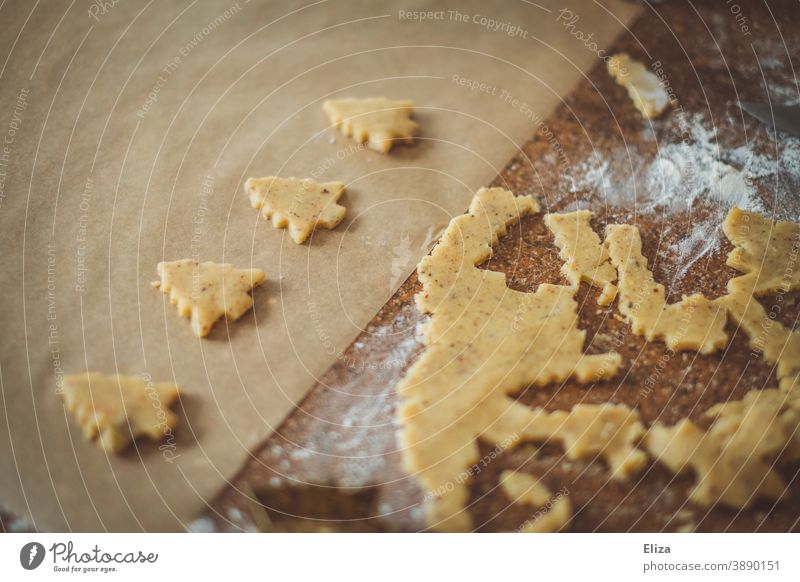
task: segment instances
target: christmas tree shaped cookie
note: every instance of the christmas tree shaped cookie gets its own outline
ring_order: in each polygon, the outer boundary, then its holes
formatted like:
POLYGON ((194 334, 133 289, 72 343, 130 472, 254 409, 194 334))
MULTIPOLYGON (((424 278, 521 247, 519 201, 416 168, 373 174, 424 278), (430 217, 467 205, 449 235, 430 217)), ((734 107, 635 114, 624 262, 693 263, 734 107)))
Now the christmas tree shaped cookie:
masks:
POLYGON ((319 183, 309 179, 266 177, 248 179, 245 184, 245 188, 249 195, 252 206, 257 209, 261 209, 265 219, 271 219, 274 228, 288 228, 291 237, 298 244, 302 244, 316 227, 335 228, 343 219, 346 213, 346 208, 336 203, 345 191, 343 182, 333 182, 319 183))
POLYGON ((84 435, 89 439, 97 438, 98 444, 107 451, 118 452, 124 449, 137 437, 147 436, 154 440, 159 440, 172 437, 172 432, 178 417, 168 408, 179 397, 179 388, 173 383, 153 383, 146 378, 130 376, 107 376, 97 373, 64 376, 63 397, 67 407, 83 430, 84 435))
POLYGON ((396 142, 411 143, 419 125, 410 119, 415 104, 411 101, 393 101, 382 98, 346 98, 346 99, 324 101, 323 108, 331 123, 346 135, 354 138, 360 143, 366 142, 369 148, 386 154, 396 142))
POLYGON ((228 263, 224 264, 209 262, 200 263, 189 258, 176 261, 158 263, 157 270, 161 279, 152 284, 169 294, 171 303, 176 304, 181 315, 191 318, 192 329, 198 337, 207 336, 215 322, 224 315, 231 320, 236 320, 253 306, 253 301, 248 292, 265 281, 265 273, 258 269, 249 269, 241 270, 228 263))

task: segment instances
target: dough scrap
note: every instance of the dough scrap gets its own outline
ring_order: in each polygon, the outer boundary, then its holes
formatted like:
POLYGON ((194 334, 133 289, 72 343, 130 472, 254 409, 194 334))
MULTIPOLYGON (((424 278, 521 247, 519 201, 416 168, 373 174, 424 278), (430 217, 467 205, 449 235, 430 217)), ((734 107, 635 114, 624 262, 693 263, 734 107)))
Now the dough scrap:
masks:
POLYGON ((65 375, 62 396, 68 409, 82 429, 85 437, 90 440, 97 438, 98 445, 109 452, 121 452, 136 438, 146 435, 155 441, 170 435, 179 418, 168 408, 179 396, 179 387, 171 383, 153 383, 141 377, 115 375, 108 376, 97 373, 65 375))
POLYGON ((703 505, 723 504, 737 508, 746 508, 757 498, 778 499, 786 489, 782 479, 773 469, 775 456, 785 455, 792 459, 798 458, 800 444, 797 429, 800 419, 800 400, 776 389, 750 391, 742 400, 719 404, 705 414, 716 418, 709 431, 704 431, 687 418, 669 428, 657 422, 644 438, 646 449, 676 474, 688 466, 697 474, 697 483, 690 494, 690 499, 703 505))
MULTIPOLYGON (((718 403, 706 412, 706 416, 717 419, 719 432, 726 430, 732 435, 747 421, 745 428, 770 429, 765 433, 764 446, 769 449, 774 449, 790 460, 800 458, 800 425, 800 395, 793 393, 787 393, 777 389, 767 389, 763 390, 749 390, 741 400, 718 403)), ((762 437, 759 432, 748 438, 749 442, 756 442, 762 437)))
POLYGON ((654 74, 646 69, 644 65, 639 62, 632 60, 626 53, 620 53, 613 56, 608 60, 607 67, 609 74, 615 79, 617 83, 625 88, 635 107, 646 118, 655 118, 660 116, 668 106, 670 99, 659 78, 654 74))
POLYGON ((710 300, 699 294, 684 296, 680 302, 667 305, 664 286, 655 282, 652 272, 648 269, 647 260, 642 254, 639 230, 635 226, 615 224, 607 226, 605 243, 612 263, 618 271, 618 309, 630 324, 635 334, 644 336, 647 341, 662 339, 672 351, 694 350, 707 355, 727 345, 729 335, 725 332, 726 314, 725 304, 718 300, 710 300))
POLYGON ((171 303, 177 305, 180 315, 191 318, 192 331, 199 337, 207 336, 215 322, 224 315, 230 320, 236 320, 252 307, 254 301, 248 292, 266 280, 264 272, 259 269, 251 269, 241 270, 228 263, 222 264, 211 262, 198 263, 190 258, 176 261, 158 263, 157 270, 161 280, 153 282, 153 286, 161 289, 163 293, 169 293, 171 303))
POLYGON ((776 375, 782 387, 793 386, 795 379, 800 372, 800 333, 789 329, 777 320, 772 318, 753 294, 757 282, 754 273, 731 279, 728 283, 728 294, 719 300, 726 308, 731 317, 748 335, 750 347, 761 354, 764 359, 771 364, 776 364, 776 375))
POLYGON ((800 224, 782 221, 773 221, 755 212, 749 212, 733 207, 729 212, 723 225, 723 230, 735 248, 728 254, 727 265, 747 274, 752 273, 756 280, 753 285, 753 294, 760 297, 773 292, 781 291, 785 292, 800 287, 800 224))
POLYGON ((530 422, 520 433, 525 440, 541 442, 552 440, 561 441, 568 458, 574 460, 602 456, 608 464, 615 479, 624 480, 644 466, 646 462, 646 454, 635 447, 645 432, 639 418, 638 413, 621 404, 602 403, 604 404, 577 404, 569 412, 563 411, 545 412, 540 409, 536 409, 530 422))
MULTIPOLYGON (((730 281, 728 295, 712 301, 697 293, 668 306, 664 287, 656 283, 641 250, 639 229, 628 225, 609 225, 604 246, 608 255, 598 252, 599 236, 579 237, 581 227, 591 232, 589 212, 546 217, 565 261, 564 272, 573 285, 571 294, 563 286, 541 285, 533 295, 507 289, 504 275, 474 267, 491 255, 491 247, 508 224, 526 212, 538 212, 536 202, 500 189, 483 190, 476 195, 467 215, 453 219, 432 254, 421 262, 417 271, 424 290, 416 298, 420 309, 432 314, 425 333, 426 350, 398 387, 405 401, 398 411, 407 470, 417 475, 426 493, 429 525, 438 530, 469 530, 472 521, 464 508, 470 497, 464 477, 478 458, 477 440, 509 448, 521 441, 559 441, 569 459, 603 457, 615 478, 625 479, 645 465, 647 454, 635 447, 645 432, 637 413, 620 404, 577 405, 569 411, 532 410, 508 397, 524 386, 562 380, 572 374, 584 383, 612 376, 620 365, 617 353, 601 354, 607 363, 582 367, 589 357, 581 354, 583 335, 574 322, 551 332, 545 319, 575 318, 574 286, 583 279, 605 286, 614 282, 612 273, 594 278, 592 272, 609 263, 618 273, 619 309, 635 331, 650 341, 662 338, 672 350, 691 349, 708 354, 728 344, 724 328, 728 314, 750 335, 751 345, 762 350, 766 359, 778 365, 779 389, 749 392, 742 400, 718 405, 706 413, 715 419, 707 432, 686 418, 670 428, 657 422, 643 437, 647 451, 676 473, 688 465, 699 477, 690 499, 707 506, 717 503, 746 508, 756 497, 780 498, 786 486, 772 467, 776 458, 800 459, 800 392, 795 388, 800 378, 800 335, 771 319, 754 295, 800 287, 791 269, 778 285, 777 277, 784 273, 794 231, 786 225, 770 230, 762 217, 749 218, 761 226, 753 233, 737 226, 725 229, 736 246, 729 263, 747 273, 730 281), (572 346, 566 351, 538 345, 537 337, 561 337, 572 346)), ((544 503, 545 489, 523 476, 502 486, 511 496, 526 484, 525 500, 535 506, 544 503)), ((535 521, 522 529, 550 528, 552 523, 535 521)))
POLYGON ((316 227, 332 229, 339 225, 346 215, 346 208, 336 203, 345 191, 344 183, 340 182, 318 183, 311 179, 266 177, 264 178, 249 178, 245 184, 253 208, 260 209, 265 219, 270 219, 275 228, 288 228, 290 235, 296 244, 302 244, 316 227))
POLYGON ((598 299, 599 305, 609 305, 615 297, 617 290, 614 284, 617 278, 617 271, 610 262, 607 249, 591 226, 592 211, 587 210, 579 210, 571 213, 561 214, 548 214, 544 216, 545 225, 553 232, 555 245, 560 249, 559 256, 564 262, 561 269, 562 273, 576 288, 582 280, 604 290, 598 299))
POLYGON ((467 214, 453 218, 433 251, 417 267, 423 290, 416 298, 419 309, 432 315, 425 329, 426 349, 397 387, 404 402, 398 409, 404 462, 409 472, 417 476, 422 486, 432 499, 427 505, 429 523, 435 529, 450 531, 470 530, 471 518, 464 509, 469 495, 467 486, 459 476, 478 459, 477 438, 512 445, 535 416, 531 409, 515 402, 507 396, 529 385, 540 385, 573 377, 584 384, 612 377, 620 367, 621 357, 615 353, 585 355, 582 351, 586 331, 579 330, 574 287, 541 284, 535 293, 523 293, 507 288, 505 275, 475 267, 491 255, 491 247, 506 230, 506 225, 519 219, 521 215, 539 211, 538 203, 530 196, 516 197, 506 189, 481 189, 473 199, 467 214))
POLYGON ((410 119, 415 102, 406 100, 394 101, 383 98, 348 98, 336 100, 328 100, 323 103, 323 109, 332 124, 339 129, 344 135, 353 137, 360 143, 366 142, 369 148, 382 153, 387 153, 396 142, 412 143, 419 125, 410 119))
POLYGON ((776 373, 782 389, 788 391, 796 389, 800 368, 800 333, 788 328, 768 314, 757 298, 773 292, 785 293, 800 288, 800 269, 797 264, 800 251, 800 224, 779 221, 775 222, 757 213, 746 212, 734 207, 729 212, 723 225, 724 233, 735 247, 728 255, 727 264, 745 274, 730 280, 727 286, 728 294, 718 300, 724 304, 733 320, 748 334, 750 347, 761 353, 766 361, 777 366, 776 373))
POLYGON ((527 520, 518 531, 522 533, 536 533, 555 532, 561 530, 568 524, 571 517, 572 510, 570 501, 561 491, 554 497, 548 488, 534 477, 525 473, 507 470, 502 473, 500 479, 501 487, 508 498, 517 503, 541 508, 532 519, 527 520), (548 503, 550 506, 547 512, 540 513, 548 503))

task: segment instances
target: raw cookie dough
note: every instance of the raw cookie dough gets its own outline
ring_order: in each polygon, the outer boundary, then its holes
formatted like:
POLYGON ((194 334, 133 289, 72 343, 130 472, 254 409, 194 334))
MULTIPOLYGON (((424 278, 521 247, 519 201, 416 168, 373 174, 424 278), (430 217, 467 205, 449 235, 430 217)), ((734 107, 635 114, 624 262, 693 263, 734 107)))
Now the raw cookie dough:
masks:
POLYGON ((728 265, 744 273, 752 273, 756 279, 753 285, 753 295, 760 296, 779 291, 785 292, 800 287, 800 224, 782 221, 773 221, 757 213, 743 211, 735 206, 729 212, 723 225, 723 230, 735 248, 726 259, 728 265))
POLYGON ((569 522, 572 511, 570 502, 564 493, 560 492, 554 497, 547 487, 531 475, 514 471, 504 471, 500 478, 500 485, 507 497, 515 503, 527 505, 540 509, 517 530, 522 533, 536 533, 555 532, 563 529, 569 522), (545 513, 543 510, 545 505, 549 505, 549 509, 545 513))
POLYGON ((645 432, 639 418, 638 413, 621 404, 603 403, 605 404, 579 404, 574 406, 570 412, 562 411, 546 412, 540 409, 534 410, 529 424, 521 430, 521 437, 525 440, 541 442, 553 440, 561 442, 569 459, 592 458, 600 454, 608 464, 614 478, 624 480, 644 466, 647 456, 635 446, 645 432))
POLYGON ((179 388, 173 383, 153 383, 143 377, 107 376, 97 373, 87 373, 65 376, 62 396, 68 409, 81 427, 86 438, 91 440, 97 437, 98 444, 107 451, 114 452, 122 451, 138 436, 147 436, 154 440, 161 440, 172 435, 172 430, 177 422, 177 416, 168 408, 179 397, 179 388))
POLYGON ((777 365, 776 374, 782 388, 787 390, 797 386, 796 377, 800 372, 800 333, 792 330, 770 316, 754 295, 755 275, 749 274, 731 279, 727 284, 728 294, 717 300, 725 306, 732 319, 748 334, 750 347, 768 362, 777 365))
POLYGON ((652 272, 648 269, 647 262, 641 251, 641 238, 638 230, 634 225, 608 225, 606 233, 606 243, 611 261, 618 271, 618 309, 630 324, 635 334, 644 336, 647 341, 662 339, 672 351, 694 350, 704 354, 712 353, 727 344, 728 336, 724 329, 726 321, 726 310, 723 302, 710 300, 699 294, 684 296, 680 302, 670 305, 666 303, 664 286, 655 282, 652 272))
POLYGON ((591 226, 592 212, 585 209, 565 214, 547 214, 544 218, 545 223, 554 235, 555 245, 560 249, 559 256, 564 262, 561 269, 562 273, 576 288, 582 280, 604 290, 598 299, 599 305, 609 305, 615 297, 617 290, 614 284, 617 278, 617 271, 610 262, 607 249, 591 226))
POLYGON ((772 364, 777 364, 777 376, 782 390, 789 391, 797 388, 800 371, 800 334, 786 327, 768 314, 756 297, 775 292, 784 293, 800 288, 800 225, 787 222, 774 222, 756 213, 746 212, 735 207, 730 210, 722 229, 735 247, 729 254, 727 264, 746 274, 729 280, 728 294, 720 299, 727 309, 731 318, 748 333, 750 347, 762 354, 765 360, 772 364))
POLYGON ((619 84, 627 89, 628 94, 637 110, 646 118, 655 118, 661 115, 669 104, 669 96, 658 77, 653 73, 647 70, 641 63, 634 61, 624 52, 611 57, 608 61, 607 66, 608 72, 619 84))
POLYGON ((345 191, 344 183, 338 182, 318 183, 310 179, 267 177, 263 178, 249 178, 244 185, 254 209, 261 209, 265 219, 271 219, 274 228, 288 228, 291 238, 298 244, 302 244, 316 227, 335 228, 345 218, 346 208, 336 203, 345 191))
POLYGON ((473 199, 468 213, 452 219, 435 249, 417 267, 423 290, 416 297, 419 309, 432 314, 425 328, 425 351, 397 387, 404 401, 397 413, 402 430, 403 458, 408 472, 417 476, 427 496, 427 518, 432 528, 447 531, 462 531, 471 529, 471 519, 465 508, 469 495, 463 472, 478 460, 477 438, 512 445, 536 415, 507 396, 531 384, 538 385, 561 381, 572 376, 585 383, 611 378, 620 367, 621 357, 615 353, 583 355, 585 331, 579 330, 574 287, 541 284, 535 293, 523 293, 507 288, 504 274, 475 267, 491 255, 491 245, 506 232, 506 225, 540 208, 530 196, 516 197, 506 189, 481 189, 473 199))
POLYGON ((340 129, 343 134, 351 136, 360 143, 366 142, 369 148, 382 153, 388 153, 395 143, 412 143, 419 126, 409 118, 414 108, 414 101, 393 101, 382 98, 347 98, 343 99, 324 101, 323 108, 332 125, 340 129))
POLYGON ((737 508, 746 508, 760 497, 776 500, 784 493, 785 487, 783 480, 773 469, 775 458, 782 455, 790 459, 797 459, 800 452, 800 440, 797 429, 800 424, 800 402, 796 395, 788 395, 778 390, 749 391, 742 400, 719 404, 705 414, 716 418, 709 431, 704 431, 687 418, 670 427, 657 423, 649 430, 644 442, 649 452, 676 474, 688 466, 697 474, 697 483, 690 495, 690 499, 703 505, 723 504, 737 508))
POLYGON ((228 263, 222 264, 210 262, 199 263, 189 258, 171 262, 158 263, 157 270, 161 280, 153 283, 154 287, 161 288, 162 292, 169 293, 171 303, 177 305, 180 315, 191 318, 192 331, 199 337, 207 336, 215 322, 224 315, 231 320, 236 320, 253 306, 253 300, 248 291, 265 282, 265 273, 258 269, 241 270, 228 263))

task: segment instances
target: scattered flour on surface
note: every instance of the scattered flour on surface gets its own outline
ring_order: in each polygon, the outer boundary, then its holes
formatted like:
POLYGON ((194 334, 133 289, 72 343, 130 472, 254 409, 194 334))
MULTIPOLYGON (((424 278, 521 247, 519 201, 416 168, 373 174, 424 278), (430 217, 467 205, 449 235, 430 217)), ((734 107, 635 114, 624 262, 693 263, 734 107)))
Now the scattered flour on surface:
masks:
POLYGON ((6 524, 8 534, 9 533, 27 533, 36 531, 34 527, 27 519, 19 517, 14 517, 10 522, 6 524))
POLYGON ((228 510, 227 514, 229 519, 235 522, 241 522, 245 517, 243 513, 240 509, 233 507, 228 510))
POLYGON ((190 523, 188 528, 190 532, 195 533, 217 533, 217 528, 212 518, 203 516, 194 520, 190 523))
MULTIPOLYGON (((690 138, 676 143, 659 143, 655 158, 648 159, 639 154, 636 146, 628 146, 609 160, 595 153, 576 167, 572 175, 565 176, 565 186, 571 193, 592 192, 599 194, 601 205, 622 208, 635 208, 637 213, 667 220, 672 216, 689 213, 697 218, 688 236, 669 247, 676 260, 676 279, 681 279, 697 261, 719 249, 722 235, 720 226, 730 207, 737 206, 745 210, 765 213, 776 218, 798 220, 798 211, 789 202, 791 194, 796 195, 800 179, 800 139, 781 135, 779 140, 773 140, 780 149, 780 156, 757 153, 750 143, 727 149, 721 144, 714 129, 705 124, 702 115, 697 114, 690 118, 690 138), (770 199, 766 208, 759 191, 759 185, 770 199), (701 205, 704 212, 695 212, 701 205), (614 168, 627 168, 626 172, 614 168)), ((600 206, 587 200, 574 203, 568 210, 600 206)))
POLYGON ((796 82, 788 79, 785 84, 774 83, 769 83, 769 89, 770 99, 773 105, 785 105, 789 106, 800 105, 800 85, 796 82))
MULTIPOLYGON (((422 346, 422 317, 411 304, 398 314, 393 324, 379 327, 370 337, 369 343, 376 342, 388 347, 387 354, 383 361, 374 363, 378 378, 375 382, 381 389, 377 392, 357 397, 340 422, 346 437, 337 442, 332 452, 341 456, 348 474, 340 480, 344 486, 360 486, 385 477, 386 455, 396 449, 393 411, 396 403, 395 387, 411 358, 422 346)), ((352 392, 359 392, 359 379, 353 381, 352 392)), ((346 385, 339 388, 345 392, 351 392, 350 387, 346 385)), ((372 350, 377 346, 371 345, 372 350)))

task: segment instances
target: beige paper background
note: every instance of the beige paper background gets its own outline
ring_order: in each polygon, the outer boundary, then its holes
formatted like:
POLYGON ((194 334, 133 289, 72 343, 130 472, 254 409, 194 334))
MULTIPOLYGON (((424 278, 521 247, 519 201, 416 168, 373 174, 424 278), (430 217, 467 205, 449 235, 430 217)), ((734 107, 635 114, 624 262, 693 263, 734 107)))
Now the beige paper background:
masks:
MULTIPOLYGON (((3 398, 0 419, 0 504, 43 530, 173 530, 185 527, 292 409, 412 270, 434 232, 467 206, 473 190, 490 182, 537 126, 547 116, 599 57, 555 20, 563 3, 323 2, 241 2, 121 2, 102 11, 90 2, 36 7, 25 1, 8 2, 0 12, 0 55, 9 57, 0 77, 0 140, 13 134, 1 164, 0 214, 2 245, 0 377, 3 398), (185 393, 173 463, 148 442, 117 458, 84 441, 56 394, 60 371, 148 374, 156 381, 176 381, 185 393), (157 261, 191 257, 265 269, 269 281, 254 293, 255 308, 232 326, 220 322, 207 340, 199 341, 161 293, 151 288, 157 261), (347 182, 347 219, 336 231, 321 231, 302 247, 258 218, 241 189, 246 177, 272 174, 307 176, 347 182), (352 141, 329 130, 319 105, 330 96, 382 96, 416 100, 423 138, 413 147, 398 147, 389 157, 357 148, 352 141), (421 22, 399 18, 399 10, 459 10, 466 23, 445 12, 444 20, 421 22), (488 30, 480 22, 481 15, 521 27, 528 38, 488 30), (454 74, 498 88, 474 92, 452 81, 454 74)), ((592 34, 600 49, 607 46, 637 10, 623 2, 572 2, 579 29, 592 34)))

